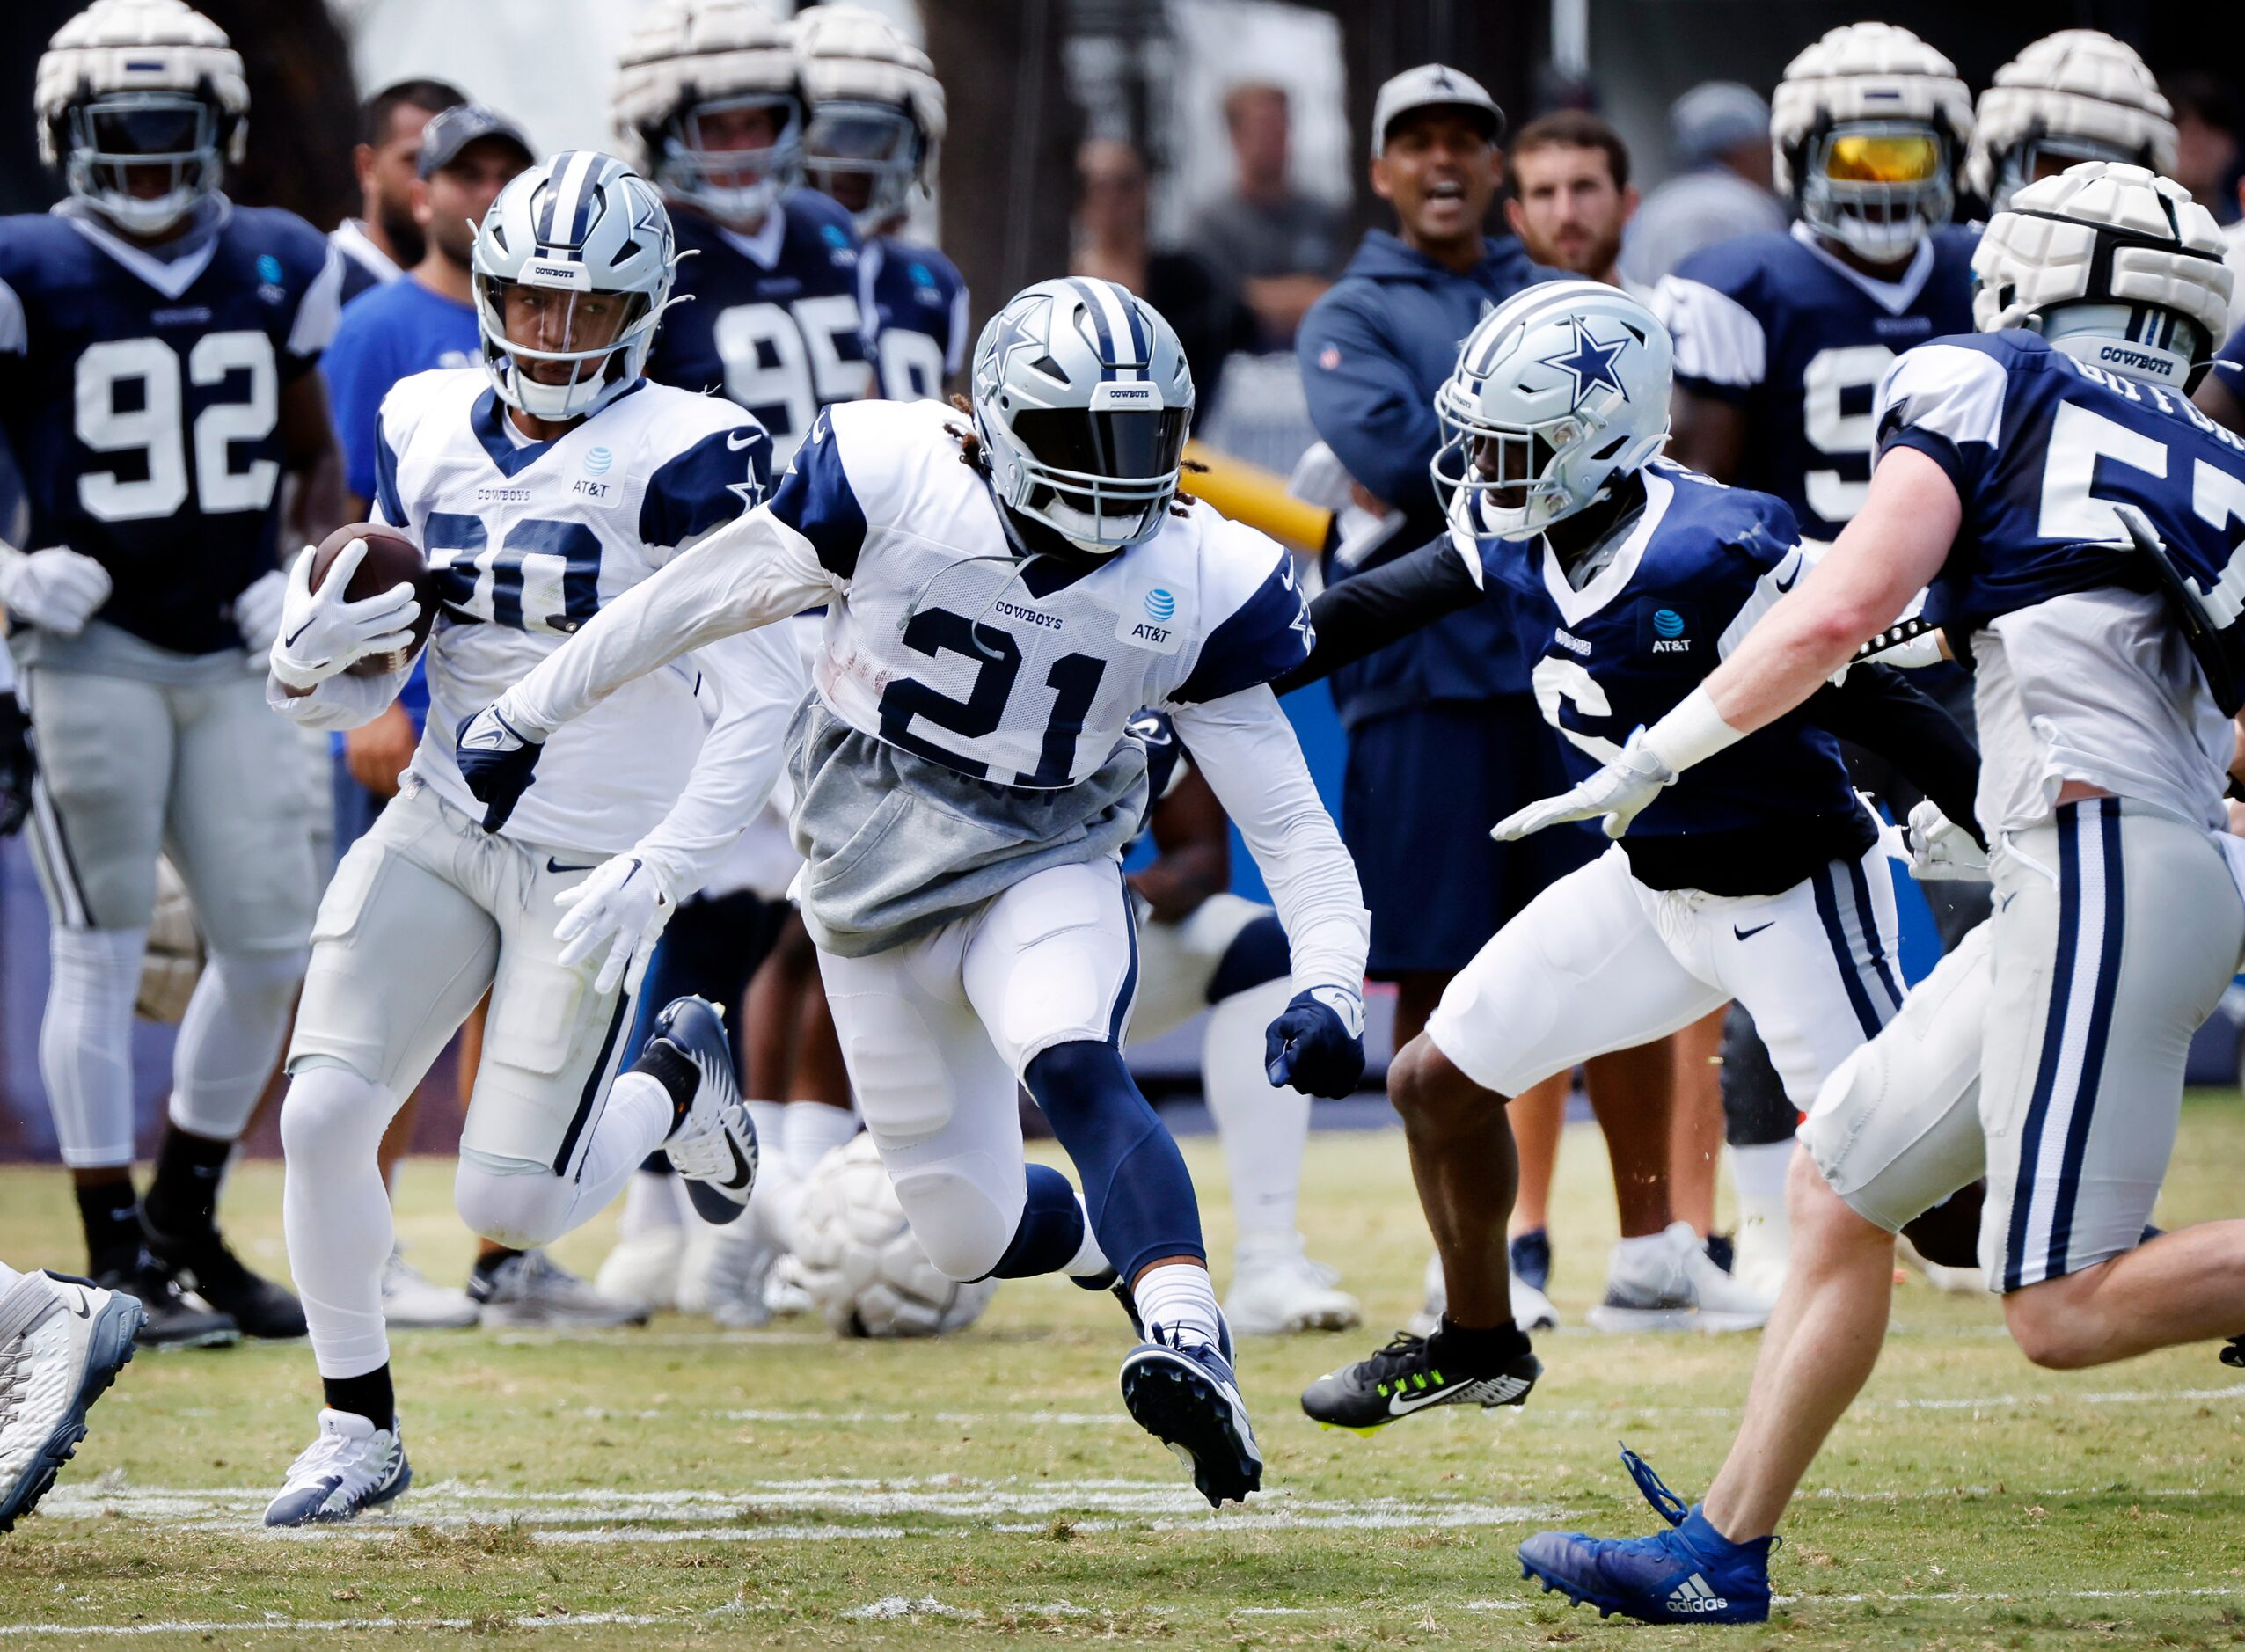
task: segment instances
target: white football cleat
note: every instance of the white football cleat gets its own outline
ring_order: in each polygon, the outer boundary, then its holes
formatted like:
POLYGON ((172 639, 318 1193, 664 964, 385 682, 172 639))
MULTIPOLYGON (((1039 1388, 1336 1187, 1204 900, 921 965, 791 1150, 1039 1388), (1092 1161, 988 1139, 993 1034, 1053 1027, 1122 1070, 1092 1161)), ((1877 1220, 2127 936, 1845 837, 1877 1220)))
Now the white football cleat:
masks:
POLYGON ((816 1305, 805 1282, 800 1263, 793 1254, 784 1254, 778 1256, 767 1273, 764 1298, 770 1318, 778 1319, 795 1317, 812 1312, 816 1305))
POLYGON ((766 1239, 754 1218, 718 1227, 694 1219, 687 1228, 677 1290, 677 1305, 680 1312, 707 1315, 728 1328, 757 1328, 768 1324, 772 1314, 765 1297, 771 1270, 782 1253, 766 1239))
POLYGON ((382 1276, 382 1307, 385 1324, 391 1328, 464 1328, 479 1324, 482 1309, 464 1290, 436 1285, 406 1261, 400 1249, 393 1247, 382 1276))
POLYGON ((1789 1263, 1789 1228, 1785 1223, 1747 1217, 1742 1219, 1736 1232, 1732 1276, 1738 1283, 1757 1296, 1773 1303, 1781 1292, 1789 1263))
POLYGON ((685 1253, 685 1235, 682 1226, 655 1227, 619 1239, 603 1261, 594 1278, 595 1290, 603 1297, 617 1302, 634 1304, 651 1312, 677 1306, 681 1270, 685 1253))
POLYGON ((1300 1235, 1287 1239, 1242 1246, 1236 1254, 1233 1279, 1223 1308, 1225 1318, 1237 1335, 1283 1335, 1317 1330, 1342 1331, 1354 1327, 1361 1321, 1361 1305, 1352 1295, 1337 1288, 1337 1275, 1305 1256, 1300 1235))
POLYGON ((479 1306, 479 1323, 492 1328, 599 1328, 645 1323, 649 1312, 640 1304, 613 1300, 603 1295, 593 1285, 555 1263, 542 1249, 506 1257, 495 1268, 472 1275, 469 1295, 479 1306))
POLYGON ((395 1419, 389 1429, 377 1429, 369 1418, 323 1407, 317 1438, 292 1462, 281 1491, 264 1513, 265 1526, 287 1527, 345 1521, 397 1497, 410 1486, 412 1476, 395 1419))
POLYGON ((1715 1265, 1689 1223, 1678 1221, 1661 1232, 1658 1245, 1617 1244, 1610 1266, 1606 1296, 1588 1315, 1591 1327, 1603 1332, 1625 1333, 1691 1330, 1722 1332, 1754 1329, 1766 1323, 1775 1304, 1715 1265))
POLYGON ((141 1303, 127 1294, 106 1290, 75 1277, 35 1272, 21 1276, 0 1298, 0 1532, 5 1532, 44 1495, 87 1432, 86 1413, 135 1352, 133 1340, 145 1316, 141 1303))

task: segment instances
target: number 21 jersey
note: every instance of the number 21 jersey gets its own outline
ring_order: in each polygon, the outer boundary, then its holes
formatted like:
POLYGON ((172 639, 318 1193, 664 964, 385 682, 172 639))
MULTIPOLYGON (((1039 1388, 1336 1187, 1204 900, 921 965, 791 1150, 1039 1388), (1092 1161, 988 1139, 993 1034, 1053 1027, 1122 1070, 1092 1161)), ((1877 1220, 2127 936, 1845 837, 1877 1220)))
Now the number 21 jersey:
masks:
MULTIPOLYGON (((664 565, 677 551, 757 505, 769 479, 769 442, 752 420, 729 403, 642 382, 552 442, 530 442, 508 421, 481 369, 438 369, 402 379, 384 398, 378 423, 377 516, 419 540, 436 572, 441 608, 426 654, 430 715, 413 767, 447 802, 479 815, 456 764, 457 727, 520 679, 610 601, 664 565)), ((662 818, 684 786, 706 732, 691 658, 633 682, 550 739, 534 785, 507 824, 506 836, 533 844, 604 854, 625 850, 662 818)))
POLYGON ((101 562, 115 588, 96 618, 165 651, 198 656, 243 647, 230 614, 233 598, 274 562, 275 501, 283 456, 278 414, 281 388, 312 368, 335 331, 342 270, 318 230, 285 210, 239 208, 219 196, 200 207, 189 229, 168 245, 150 251, 121 239, 82 208, 0 218, 0 420, 31 505, 26 550, 63 545, 101 562))
POLYGON ((1773 494, 1788 504, 1808 537, 1830 542, 1860 508, 1868 486, 1874 440, 1872 402, 1879 380, 1898 355, 1934 337, 1971 330, 1970 261, 1978 234, 1963 227, 1942 226, 1927 238, 1898 280, 1877 281, 1842 264, 1803 225, 1788 234, 1756 234, 1716 245, 1690 257, 1656 289, 1652 306, 1674 337, 1676 383, 1684 389, 1742 407, 1747 432, 1736 485, 1773 494))

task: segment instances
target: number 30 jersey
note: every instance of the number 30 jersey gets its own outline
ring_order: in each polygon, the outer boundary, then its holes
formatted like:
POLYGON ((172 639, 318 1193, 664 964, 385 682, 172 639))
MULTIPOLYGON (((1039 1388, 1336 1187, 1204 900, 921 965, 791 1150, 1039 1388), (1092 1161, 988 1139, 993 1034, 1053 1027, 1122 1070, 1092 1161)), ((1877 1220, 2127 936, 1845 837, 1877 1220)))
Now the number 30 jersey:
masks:
MULTIPOLYGON (((510 423, 480 369, 438 369, 402 379, 385 398, 378 420, 377 517, 419 540, 436 572, 442 606, 426 654, 430 714, 413 767, 446 801, 480 815, 457 768, 456 737, 459 722, 497 698, 622 591, 647 578, 683 547, 757 504, 769 481, 769 442, 752 419, 727 401, 641 382, 555 441, 531 443, 510 423)), ((506 835, 529 843, 608 853, 628 848, 664 816, 684 787, 706 733, 691 656, 633 683, 552 738, 506 835)))
POLYGON ((1674 339, 1676 384, 1694 392, 1741 406, 1748 432, 1735 484, 1776 495, 1788 504, 1808 537, 1830 542, 1861 507, 1868 486, 1874 439, 1871 403, 1879 380, 1898 354, 1934 336, 1971 330, 1970 261, 1978 234, 1963 227, 1942 226, 1927 238, 1901 276, 1892 282, 1872 280, 1841 263, 1803 225, 1788 234, 1758 233, 1716 245, 1690 257, 1656 289, 1652 306, 1674 339))
POLYGON ((865 396, 872 385, 871 343, 876 326, 868 311, 859 245, 846 212, 823 194, 797 189, 769 214, 759 233, 749 237, 721 228, 695 211, 673 206, 673 222, 680 250, 676 301, 662 318, 646 369, 657 384, 720 395, 753 414, 772 439, 775 467, 786 466, 822 406, 865 396))
MULTIPOLYGON (((2113 505, 2137 506, 2161 540, 2173 576, 2214 639, 2208 651, 2225 692, 2245 693, 2237 642, 2245 596, 2245 442, 2175 392, 2123 376, 2020 330, 1941 339, 1903 355, 1879 388, 1881 453, 1912 447, 1940 464, 1956 486, 1963 508, 1960 530, 1928 596, 1927 616, 1970 640, 1983 766, 1977 814, 1990 836, 2047 820, 2064 779, 2083 780, 2219 828, 2234 735, 2187 641, 2180 609, 2154 558, 2132 547, 2113 505)), ((2122 340, 2080 340, 2083 347, 2124 361, 2132 348, 2122 340)))
POLYGON ((275 500, 283 457, 278 411, 281 387, 311 369, 335 331, 342 271, 318 230, 286 210, 239 208, 220 197, 203 205, 186 234, 152 251, 125 241, 82 208, 0 218, 0 423, 28 494, 31 520, 23 549, 65 546, 101 561, 115 588, 97 618, 162 650, 193 656, 242 647, 230 605, 245 586, 274 566, 275 500))
POLYGON ((977 779, 1014 788, 1057 789, 1078 785, 1102 769, 1140 707, 1208 702, 1265 683, 1306 658, 1313 636, 1289 554, 1273 540, 1189 501, 1148 542, 1102 559, 1017 556, 988 485, 962 458, 957 413, 927 402, 860 402, 826 410, 772 495, 769 514, 808 541, 840 594, 829 610, 815 686, 831 712, 859 732, 977 779))

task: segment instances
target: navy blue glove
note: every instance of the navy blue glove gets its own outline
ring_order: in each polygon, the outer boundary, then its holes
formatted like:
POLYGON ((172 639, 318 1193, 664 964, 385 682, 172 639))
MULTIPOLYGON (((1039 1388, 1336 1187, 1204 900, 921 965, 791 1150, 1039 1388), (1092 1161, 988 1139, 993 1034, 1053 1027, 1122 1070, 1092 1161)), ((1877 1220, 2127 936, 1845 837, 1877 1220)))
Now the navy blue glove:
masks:
POLYGON ((1289 1085, 1313 1096, 1340 1100, 1354 1093, 1364 1071, 1362 1000, 1358 995, 1337 987, 1322 986, 1298 993, 1266 1032, 1266 1072, 1273 1086, 1289 1085))
POLYGON ((20 829, 30 810, 36 767, 30 741, 30 725, 14 693, 0 690, 0 838, 6 838, 20 829))
POLYGON ((457 762, 470 792, 486 806, 481 826, 487 832, 496 832, 510 816, 523 793, 535 780, 535 769, 543 743, 527 737, 513 726, 494 705, 462 720, 457 734, 457 762))

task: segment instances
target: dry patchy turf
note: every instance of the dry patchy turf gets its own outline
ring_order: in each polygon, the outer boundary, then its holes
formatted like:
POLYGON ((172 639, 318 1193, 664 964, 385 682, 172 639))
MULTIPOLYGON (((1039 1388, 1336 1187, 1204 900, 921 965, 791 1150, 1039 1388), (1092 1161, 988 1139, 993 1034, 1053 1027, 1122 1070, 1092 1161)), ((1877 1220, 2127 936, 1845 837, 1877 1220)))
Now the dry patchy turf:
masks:
MULTIPOLYGON (((1511 1551, 1526 1532, 1554 1523, 1634 1532, 1652 1519, 1615 1460, 1624 1436, 1688 1495, 1705 1486, 1731 1429, 1754 1339, 1546 1337, 1547 1376, 1526 1412, 1430 1413, 1367 1439, 1316 1429, 1294 1407, 1298 1387, 1408 1314, 1425 1248, 1398 1136, 1323 1136, 1313 1141, 1305 1195, 1314 1253, 1342 1265, 1372 1314, 1370 1332, 1246 1346, 1240 1365, 1269 1462, 1269 1489, 1249 1510, 1210 1514, 1167 1456, 1121 1416, 1113 1379, 1126 1334, 1111 1304, 1052 1281, 1009 1285, 973 1334, 937 1344, 840 1344, 802 1326, 733 1334, 670 1317, 645 1330, 580 1337, 413 1333, 397 1344, 406 1436, 418 1481, 391 1515, 308 1535, 266 1535, 255 1520, 311 1424, 317 1392, 301 1346, 142 1356, 92 1415, 93 1435, 40 1515, 0 1542, 0 1642, 393 1646, 461 1630, 524 1637, 540 1645, 977 1642, 1010 1635, 1258 1645, 1665 1644, 1697 1634, 1745 1647, 2213 1646, 2245 1643, 2245 1383, 2199 1348, 2072 1377, 2033 1371, 2004 1339, 1993 1305, 1898 1286, 1895 1332, 1874 1385, 1820 1463, 1775 1568, 1787 1602, 1766 1631, 1643 1631, 1565 1609, 1522 1585, 1511 1551)), ((2176 1224, 2236 1212, 2245 1117, 2227 1093, 2193 1098, 2161 1219, 2176 1224)), ((1612 1219, 1596 1134, 1572 1130, 1562 1159, 1558 1302, 1576 1325, 1598 1287, 1612 1219)), ((77 1260, 69 1193, 56 1172, 0 1172, 0 1254, 17 1264, 77 1260)), ((416 1260, 435 1276, 458 1276, 469 1245, 447 1212, 448 1165, 409 1167, 401 1223, 416 1260)), ((235 1177, 229 1208, 252 1260, 279 1268, 278 1168, 252 1164, 235 1177)), ((1188 1152, 1214 1206, 1211 1237, 1225 1254, 1220 1161, 1205 1140, 1188 1152)), ((560 1246, 563 1260, 589 1267, 608 1242, 603 1224, 560 1246)))

